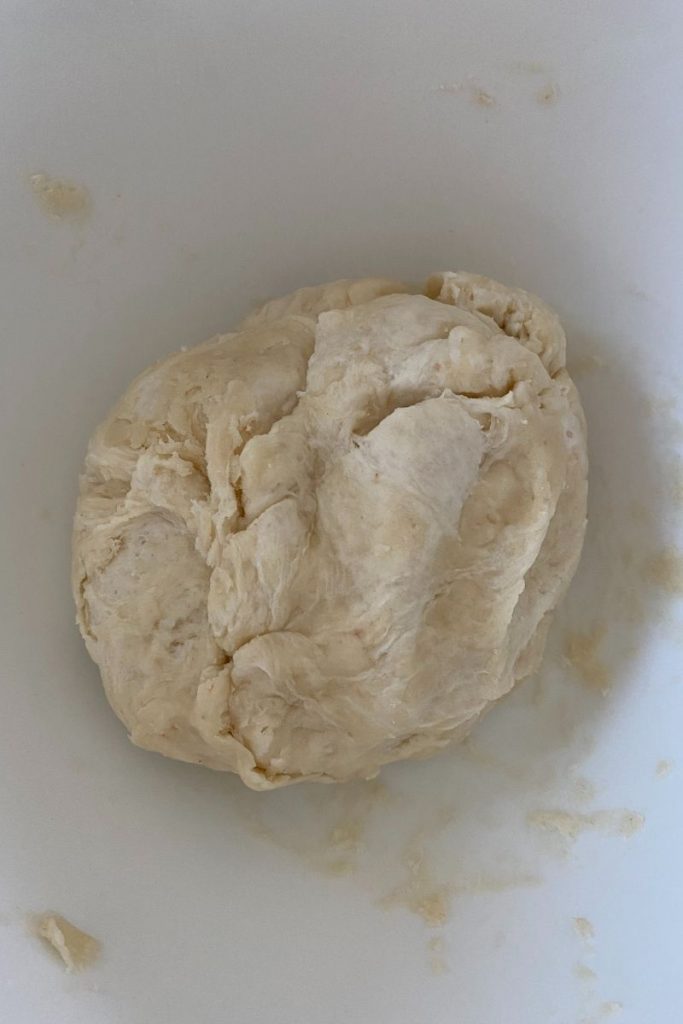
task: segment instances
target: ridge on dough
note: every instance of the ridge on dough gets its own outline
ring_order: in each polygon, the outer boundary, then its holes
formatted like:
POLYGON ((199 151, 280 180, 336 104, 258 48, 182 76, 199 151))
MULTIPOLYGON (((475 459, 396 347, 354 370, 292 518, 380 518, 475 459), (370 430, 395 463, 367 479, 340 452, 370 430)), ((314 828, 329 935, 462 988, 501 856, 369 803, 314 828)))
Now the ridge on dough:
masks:
POLYGON ((100 671, 109 701, 137 744, 172 757, 238 773, 248 785, 259 790, 302 780, 331 781, 372 777, 389 761, 425 756, 466 735, 487 708, 538 667, 550 621, 579 560, 585 524, 587 468, 584 419, 576 391, 565 369, 565 335, 555 314, 530 294, 472 274, 446 272, 429 278, 423 293, 384 279, 332 282, 268 302, 246 318, 236 331, 170 356, 138 376, 93 436, 87 452, 74 528, 73 585, 80 629, 100 671))

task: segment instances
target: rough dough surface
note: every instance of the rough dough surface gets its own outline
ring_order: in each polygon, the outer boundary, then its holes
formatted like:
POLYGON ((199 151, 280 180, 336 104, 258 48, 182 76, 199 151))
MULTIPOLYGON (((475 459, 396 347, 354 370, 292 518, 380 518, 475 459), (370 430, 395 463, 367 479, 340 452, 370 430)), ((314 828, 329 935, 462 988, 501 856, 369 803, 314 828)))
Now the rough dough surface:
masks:
POLYGON ((587 472, 584 417, 565 365, 565 337, 557 317, 535 297, 463 272, 432 276, 421 294, 386 280, 339 281, 269 302, 233 332, 161 361, 135 380, 89 443, 75 523, 73 581, 80 629, 101 672, 108 699, 138 745, 179 759, 237 772, 250 787, 263 789, 303 780, 336 781, 374 776, 385 762, 428 755, 467 733, 483 712, 538 666, 550 618, 576 567, 584 534, 587 472))

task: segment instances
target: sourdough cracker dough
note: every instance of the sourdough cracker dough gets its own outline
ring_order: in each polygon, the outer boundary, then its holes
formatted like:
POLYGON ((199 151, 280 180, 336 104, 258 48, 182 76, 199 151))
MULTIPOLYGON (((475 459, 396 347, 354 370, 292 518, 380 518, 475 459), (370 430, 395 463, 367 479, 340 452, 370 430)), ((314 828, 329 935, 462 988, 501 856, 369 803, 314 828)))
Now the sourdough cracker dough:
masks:
POLYGON ((587 473, 584 420, 575 389, 565 369, 565 337, 557 317, 534 296, 467 273, 442 273, 430 278, 421 294, 389 280, 339 281, 269 302, 230 333, 157 363, 135 380, 89 443, 75 523, 73 581, 79 624, 90 654, 99 666, 109 701, 138 745, 176 758, 238 773, 249 787, 265 789, 301 780, 335 781, 372 777, 388 761, 426 756, 467 733, 483 712, 538 666, 551 616, 576 567, 584 535, 587 473))

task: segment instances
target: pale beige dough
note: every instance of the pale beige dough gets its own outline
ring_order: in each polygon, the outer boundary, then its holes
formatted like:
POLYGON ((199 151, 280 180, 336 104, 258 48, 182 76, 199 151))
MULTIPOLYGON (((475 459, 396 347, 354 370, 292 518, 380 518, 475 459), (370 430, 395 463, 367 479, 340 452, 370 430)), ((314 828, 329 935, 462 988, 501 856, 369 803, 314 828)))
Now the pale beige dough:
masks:
POLYGON ((390 280, 339 281, 267 303, 234 332, 163 360, 136 379, 91 440, 83 473, 74 534, 73 583, 80 629, 101 673, 109 700, 136 744, 179 759, 237 772, 250 787, 264 789, 306 779, 324 781, 372 777, 389 761, 428 755, 466 734, 484 711, 538 666, 550 618, 576 567, 584 535, 587 473, 584 421, 576 391, 565 369, 565 337, 556 315, 529 294, 471 274, 443 273, 430 278, 422 295, 390 280))
POLYGON ((99 941, 72 924, 61 915, 46 913, 36 921, 37 934, 51 945, 61 958, 68 972, 79 971, 85 969, 97 960, 102 950, 99 941))

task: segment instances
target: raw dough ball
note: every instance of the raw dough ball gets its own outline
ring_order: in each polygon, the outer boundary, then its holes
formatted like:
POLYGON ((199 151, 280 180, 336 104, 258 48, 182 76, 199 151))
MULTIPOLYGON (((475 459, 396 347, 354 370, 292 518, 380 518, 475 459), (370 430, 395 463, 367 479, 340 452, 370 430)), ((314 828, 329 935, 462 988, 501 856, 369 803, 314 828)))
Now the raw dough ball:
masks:
POLYGON ((305 779, 327 781, 373 776, 387 762, 430 754, 467 733, 484 711, 538 666, 550 618, 576 567, 584 533, 586 497, 585 425, 577 394, 565 368, 565 336, 555 315, 534 297, 481 277, 449 272, 431 277, 423 295, 385 280, 339 281, 268 303, 232 333, 170 357, 140 375, 90 441, 75 522, 73 582, 80 628, 101 673, 109 700, 137 744, 175 758, 237 772, 250 787, 263 789, 305 779))

